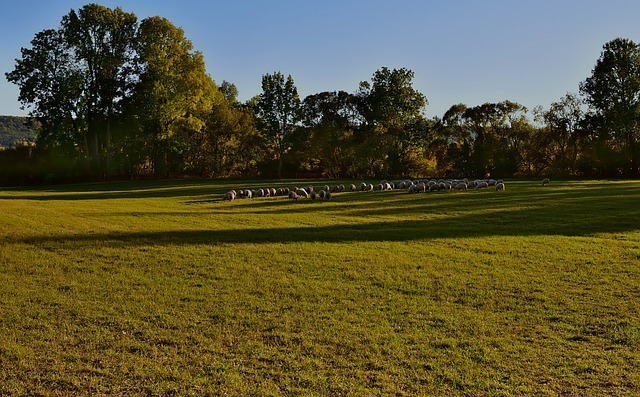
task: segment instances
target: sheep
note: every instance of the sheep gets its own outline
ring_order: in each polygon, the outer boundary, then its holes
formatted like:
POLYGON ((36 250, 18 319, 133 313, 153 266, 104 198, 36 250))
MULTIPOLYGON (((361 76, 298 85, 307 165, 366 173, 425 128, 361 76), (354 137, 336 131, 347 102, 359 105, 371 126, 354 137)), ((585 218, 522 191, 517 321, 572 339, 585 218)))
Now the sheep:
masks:
POLYGON ((289 199, 293 201, 297 201, 298 197, 299 197, 298 194, 294 191, 290 191, 288 197, 289 199))
POLYGON ((544 178, 542 181, 542 186, 546 186, 550 185, 550 179, 548 178, 544 178))
POLYGON ((236 193, 234 190, 230 190, 232 191, 227 192, 224 196, 223 200, 227 200, 232 201, 236 198, 236 193))
POLYGON ((477 181, 476 186, 475 184, 475 189, 487 188, 489 186, 487 182, 483 181, 477 181))
POLYGON ((373 184, 369 184, 368 186, 368 190, 371 191, 375 190, 374 189, 374 185, 373 184))
POLYGON ((253 197, 253 193, 252 191, 247 189, 244 193, 244 197, 247 198, 251 199, 253 197))
POLYGON ((351 184, 350 186, 350 190, 351 192, 355 192, 356 190, 356 186, 355 184, 351 184))
POLYGON ((332 195, 330 191, 326 193, 324 198, 326 201, 330 201, 332 196, 332 195))
POLYGON ((361 191, 363 191, 367 190, 368 186, 368 184, 364 182, 362 182, 360 186, 361 186, 361 191))
POLYGON ((296 188, 294 192, 299 196, 302 197, 308 198, 309 196, 309 195, 305 189, 297 188, 296 188))
POLYGON ((309 194, 314 191, 314 187, 311 185, 309 185, 305 187, 304 186, 304 190, 309 194))
POLYGON ((321 190, 324 190, 326 192, 330 191, 330 189, 329 185, 324 185, 323 189, 321 190))
POLYGON ((271 188, 270 191, 270 196, 274 197, 277 196, 277 192, 275 188, 271 188))
POLYGON ((324 199, 327 191, 323 190, 320 190, 318 193, 318 198, 323 199, 324 199))
POLYGON ((500 182, 502 183, 496 183, 495 187, 496 191, 503 191, 505 190, 505 186, 504 183, 500 182))
POLYGON ((312 190, 310 193, 310 196, 311 200, 315 200, 317 195, 316 192, 312 190))
POLYGON ((455 190, 468 190, 468 188, 467 184, 463 182, 458 182, 454 187, 455 190))

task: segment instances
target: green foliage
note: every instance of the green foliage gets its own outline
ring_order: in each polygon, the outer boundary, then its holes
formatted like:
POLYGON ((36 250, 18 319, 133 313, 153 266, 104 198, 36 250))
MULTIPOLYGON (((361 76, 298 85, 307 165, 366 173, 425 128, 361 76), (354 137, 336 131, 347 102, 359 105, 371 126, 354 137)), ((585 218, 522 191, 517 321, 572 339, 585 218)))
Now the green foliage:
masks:
MULTIPOLYGON (((405 68, 389 70, 386 66, 375 72, 370 83, 361 81, 358 95, 360 99, 361 111, 368 130, 373 131, 367 136, 384 141, 383 147, 370 153, 378 158, 385 157, 385 169, 382 174, 395 175, 406 175, 409 171, 403 161, 409 151, 423 145, 428 132, 424 123, 422 113, 427 103, 425 96, 412 87, 414 72, 405 68)), ((370 158, 374 163, 376 158, 370 158)))
POLYGON ((631 40, 618 38, 605 44, 601 56, 598 60, 590 76, 581 84, 580 88, 587 102, 595 113, 593 120, 601 135, 600 139, 605 140, 609 137, 614 138, 608 145, 621 147, 627 150, 627 158, 630 162, 632 174, 638 175, 639 170, 640 144, 640 47, 631 40))
POLYGON ((301 102, 293 78, 289 74, 285 80, 285 76, 280 72, 275 72, 272 74, 265 74, 262 78, 262 92, 260 95, 256 110, 258 117, 262 119, 266 131, 269 137, 268 148, 273 153, 273 157, 278 160, 278 167, 277 174, 278 178, 282 177, 283 156, 291 149, 291 143, 290 138, 301 118, 301 102))
MULTIPOLYGON (((546 110, 537 109, 531 122, 527 108, 509 100, 470 107, 464 104, 453 105, 441 118, 425 119, 424 112, 428 99, 413 87, 414 71, 381 67, 352 94, 343 91, 314 93, 301 102, 293 78, 278 72, 262 75, 262 93, 242 105, 236 85, 225 81, 218 86, 206 71, 203 55, 193 47, 183 31, 166 19, 155 15, 139 22, 134 14, 91 3, 62 17, 60 27, 38 32, 6 78, 19 86, 19 100, 37 123, 37 149, 29 148, 2 154, 5 165, 17 156, 22 160, 3 174, 2 184, 28 181, 190 176, 207 177, 264 176, 279 177, 296 175, 342 177, 492 176, 499 177, 539 175, 612 176, 638 174, 640 153, 640 49, 632 40, 618 38, 606 44, 591 74, 580 86, 584 99, 569 93, 546 110), (52 172, 37 164, 51 161, 52 172), (32 168, 22 162, 35 162, 32 168)), ((4 138, 0 129, 0 146, 13 145, 17 137, 4 138)))
MULTIPOLYGON (((337 193, 330 202, 303 200, 292 202, 282 197, 225 202, 220 197, 231 188, 256 188, 270 185, 264 180, 193 181, 115 183, 0 190, 3 214, 0 218, 0 301, 0 392, 7 395, 336 395, 463 396, 580 395, 634 396, 640 394, 640 316, 637 295, 640 285, 640 235, 637 226, 640 185, 635 181, 552 181, 551 187, 541 188, 538 181, 508 180, 506 192, 484 190, 410 195, 402 191, 337 193)), ((309 181, 282 180, 282 186, 298 186, 309 181)))

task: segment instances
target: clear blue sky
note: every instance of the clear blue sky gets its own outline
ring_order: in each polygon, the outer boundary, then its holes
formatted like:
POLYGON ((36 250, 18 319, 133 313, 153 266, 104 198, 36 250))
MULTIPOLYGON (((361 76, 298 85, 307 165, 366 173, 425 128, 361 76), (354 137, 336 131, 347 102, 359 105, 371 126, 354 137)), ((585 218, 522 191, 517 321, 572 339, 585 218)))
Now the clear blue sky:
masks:
MULTIPOLYGON (((286 1, 274 0, 180 0, 105 0, 98 3, 111 8, 119 6, 125 11, 135 13, 139 19, 156 15, 165 17, 184 30, 196 49, 204 54, 208 72, 219 85, 224 80, 236 84, 242 101, 261 93, 261 75, 277 71, 292 75, 301 97, 325 91, 342 90, 355 93, 360 81, 370 80, 374 72, 381 67, 412 69, 415 74, 414 87, 428 98, 427 116, 442 116, 451 105, 462 103, 471 106, 508 99, 523 104, 531 110, 538 104, 546 108, 569 92, 578 92, 578 84, 589 76, 606 42, 620 36, 640 43, 640 1, 634 0, 467 0, 397 0, 393 1, 361 0, 286 1)), ((36 33, 47 28, 58 28, 63 15, 88 3, 74 0, 25 0, 3 2, 0 26, 0 67, 3 73, 0 80, 0 115, 24 115, 17 100, 18 87, 5 81, 4 73, 13 69, 21 47, 27 47, 36 33)))

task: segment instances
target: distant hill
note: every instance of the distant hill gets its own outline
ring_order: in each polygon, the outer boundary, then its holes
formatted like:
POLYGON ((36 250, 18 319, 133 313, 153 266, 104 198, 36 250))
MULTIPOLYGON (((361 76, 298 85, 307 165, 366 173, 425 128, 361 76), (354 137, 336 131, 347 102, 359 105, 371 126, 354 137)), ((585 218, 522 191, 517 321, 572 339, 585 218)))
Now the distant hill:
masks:
POLYGON ((16 143, 24 140, 35 141, 37 132, 29 125, 27 117, 15 116, 0 116, 0 147, 15 147, 16 143))

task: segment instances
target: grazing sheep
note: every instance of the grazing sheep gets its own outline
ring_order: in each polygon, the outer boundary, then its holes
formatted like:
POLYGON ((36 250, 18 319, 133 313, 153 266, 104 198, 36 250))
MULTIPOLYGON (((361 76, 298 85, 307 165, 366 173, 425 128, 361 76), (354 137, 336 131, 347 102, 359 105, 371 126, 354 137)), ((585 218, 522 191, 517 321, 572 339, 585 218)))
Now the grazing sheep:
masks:
POLYGON ((323 190, 321 190, 318 192, 318 196, 320 199, 324 199, 326 195, 326 193, 328 191, 323 190))
POLYGON ((252 191, 247 189, 247 190, 244 191, 244 197, 247 198, 251 199, 253 197, 253 193, 252 191))
POLYGON ((374 189, 374 185, 373 184, 369 184, 368 186, 368 190, 371 191, 375 190, 374 189))
POLYGON ((324 185, 323 190, 326 192, 330 191, 330 189, 329 185, 324 185))
POLYGON ((468 190, 468 188, 467 184, 463 182, 458 182, 454 187, 455 190, 468 190))
POLYGON ((350 190, 351 192, 355 192, 356 190, 357 189, 355 184, 351 184, 350 186, 350 190))
POLYGON ((496 183, 495 187, 496 189, 496 191, 503 191, 505 190, 505 186, 504 183, 500 182, 501 183, 496 183))
POLYGON ((363 191, 367 190, 368 186, 368 184, 364 182, 362 182, 360 186, 361 186, 361 191, 363 191))
POLYGON ((224 196, 223 200, 227 200, 232 201, 236 198, 236 193, 233 189, 232 191, 227 192, 224 196))
POLYGON ((483 181, 477 181, 476 186, 475 184, 475 189, 487 188, 490 185, 487 182, 483 181))
POLYGON ((295 192, 298 196, 308 198, 309 196, 309 195, 305 189, 304 189, 299 188, 295 189, 295 192))
POLYGON ((549 178, 544 178, 542 181, 542 186, 546 186, 550 185, 550 182, 549 178))
POLYGON ((304 186, 304 190, 308 192, 306 193, 310 193, 309 194, 314 191, 314 187, 311 185, 309 185, 305 187, 304 186))
POLYGON ((342 184, 338 186, 338 191, 340 192, 344 192, 345 190, 345 186, 346 185, 342 184))
POLYGON ((330 192, 326 192, 324 199, 327 201, 330 201, 332 196, 331 192, 329 191, 330 192))
POLYGON ((290 191, 288 197, 290 200, 297 201, 298 197, 299 197, 297 193, 294 191, 290 191))
POLYGON ((271 188, 270 191, 270 196, 274 197, 277 196, 277 192, 275 188, 271 188))
POLYGON ((311 200, 315 200, 317 195, 318 194, 314 191, 312 191, 311 190, 310 195, 311 200))

